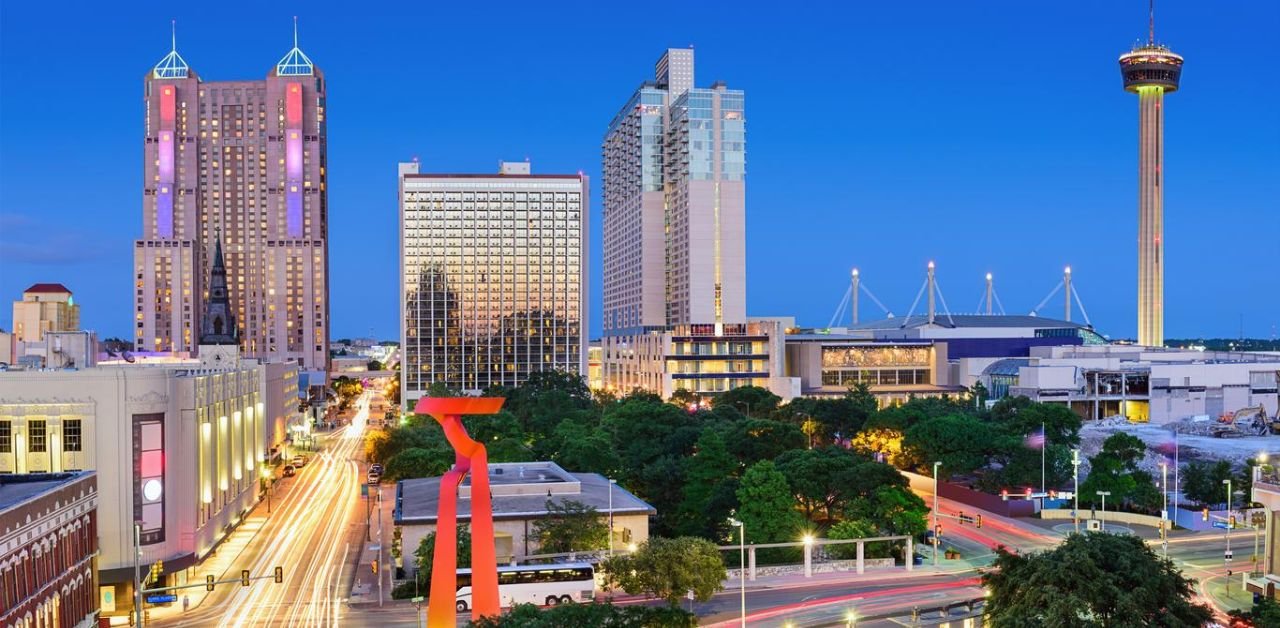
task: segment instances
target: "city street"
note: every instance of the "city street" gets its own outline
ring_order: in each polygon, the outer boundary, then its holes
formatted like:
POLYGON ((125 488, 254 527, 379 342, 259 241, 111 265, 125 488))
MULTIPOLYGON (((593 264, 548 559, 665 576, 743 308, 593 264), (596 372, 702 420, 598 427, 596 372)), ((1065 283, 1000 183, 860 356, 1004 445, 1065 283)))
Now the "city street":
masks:
MULTIPOLYGON (((352 562, 365 536, 360 487, 363 480, 357 460, 362 451, 362 437, 369 414, 372 393, 365 393, 356 402, 357 411, 349 425, 319 437, 320 448, 296 476, 278 483, 269 517, 260 503, 244 527, 257 528, 223 572, 213 573, 219 580, 238 577, 244 568, 254 576, 270 575, 276 566, 283 566, 284 584, 276 584, 270 579, 255 580, 246 588, 234 583, 218 585, 218 589, 184 615, 152 622, 164 626, 337 626, 347 610, 340 600, 346 596, 352 581, 352 562)), ((234 547, 223 547, 219 553, 234 551, 234 547)), ((201 579, 207 574, 197 566, 201 579)))

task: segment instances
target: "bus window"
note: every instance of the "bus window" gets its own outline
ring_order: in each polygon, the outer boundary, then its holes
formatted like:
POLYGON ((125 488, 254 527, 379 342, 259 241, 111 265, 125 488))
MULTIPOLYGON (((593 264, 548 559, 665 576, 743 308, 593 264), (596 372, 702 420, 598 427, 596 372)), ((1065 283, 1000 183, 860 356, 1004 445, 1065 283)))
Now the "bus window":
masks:
POLYGON ((471 574, 467 573, 468 574, 457 574, 457 588, 460 589, 464 587, 471 587, 471 574))

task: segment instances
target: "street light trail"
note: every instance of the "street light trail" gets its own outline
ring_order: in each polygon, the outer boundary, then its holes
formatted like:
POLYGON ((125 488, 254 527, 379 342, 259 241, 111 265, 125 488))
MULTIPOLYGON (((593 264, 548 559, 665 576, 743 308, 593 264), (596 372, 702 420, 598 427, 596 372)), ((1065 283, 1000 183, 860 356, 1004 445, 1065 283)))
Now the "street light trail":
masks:
POLYGON ((315 456, 309 464, 308 478, 300 493, 293 495, 283 507, 277 510, 267 546, 250 568, 255 575, 269 573, 276 565, 285 566, 285 586, 263 583, 240 589, 225 607, 219 626, 228 628, 246 626, 339 626, 341 620, 340 605, 336 603, 342 566, 350 551, 345 542, 340 549, 337 540, 342 538, 359 501, 358 467, 353 458, 359 450, 369 410, 369 400, 367 395, 357 401, 358 410, 350 425, 329 437, 330 451, 315 456))

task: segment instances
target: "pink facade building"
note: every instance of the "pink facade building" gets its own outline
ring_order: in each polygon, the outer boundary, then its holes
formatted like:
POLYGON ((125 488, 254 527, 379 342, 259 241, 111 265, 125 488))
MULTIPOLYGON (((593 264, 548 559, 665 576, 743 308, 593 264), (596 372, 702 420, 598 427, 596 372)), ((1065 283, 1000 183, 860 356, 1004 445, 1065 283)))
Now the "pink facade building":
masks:
POLYGON ((194 352, 199 343, 215 240, 221 237, 225 258, 229 304, 239 327, 240 350, 245 357, 299 362, 305 370, 326 371, 328 352, 328 283, 325 86, 323 74, 298 47, 295 29, 294 46, 261 80, 205 82, 173 48, 144 78, 144 164, 142 237, 135 242, 135 348, 140 351, 194 352))

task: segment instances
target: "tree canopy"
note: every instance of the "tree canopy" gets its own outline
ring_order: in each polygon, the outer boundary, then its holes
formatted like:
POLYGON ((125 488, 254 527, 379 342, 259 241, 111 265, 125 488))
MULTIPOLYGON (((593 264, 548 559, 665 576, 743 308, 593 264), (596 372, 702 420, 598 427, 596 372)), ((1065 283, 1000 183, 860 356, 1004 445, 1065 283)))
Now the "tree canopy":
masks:
POLYGON ((1137 536, 1089 532, 1082 535, 1074 534, 1053 550, 1022 556, 999 549, 992 569, 982 577, 990 592, 986 608, 986 621, 996 628, 1054 626, 1073 627, 1080 626, 1122 627, 1135 626, 1199 627, 1212 618, 1211 610, 1192 601, 1193 583, 1166 560, 1162 560, 1137 536))
POLYGON ((697 601, 706 601, 723 588, 726 571, 723 559, 716 545, 704 539, 689 537, 669 539, 654 537, 641 544, 635 552, 606 559, 603 564, 609 580, 630 594, 642 594, 664 599, 674 608, 688 591, 692 591, 697 601))

